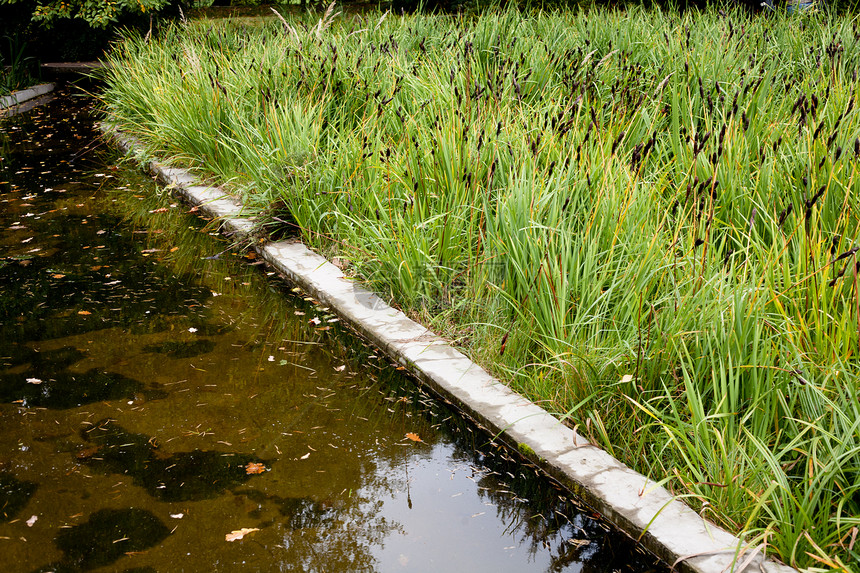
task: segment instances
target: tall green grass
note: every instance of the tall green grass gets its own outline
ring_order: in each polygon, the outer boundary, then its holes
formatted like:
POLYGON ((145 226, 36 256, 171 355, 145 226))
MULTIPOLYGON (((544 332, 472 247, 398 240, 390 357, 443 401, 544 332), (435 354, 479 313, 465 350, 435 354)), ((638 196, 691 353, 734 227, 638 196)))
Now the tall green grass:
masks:
POLYGON ((827 14, 758 17, 739 12, 665 12, 634 9, 530 14, 492 10, 474 17, 368 15, 270 23, 256 29, 211 23, 174 27, 150 42, 131 37, 114 48, 103 99, 108 119, 144 139, 151 150, 230 184, 263 219, 289 221, 312 246, 342 259, 383 294, 458 341, 471 355, 525 394, 565 416, 615 456, 668 485, 698 510, 794 566, 857 571, 860 484, 858 232, 860 133, 857 90, 860 46, 857 18, 827 14))

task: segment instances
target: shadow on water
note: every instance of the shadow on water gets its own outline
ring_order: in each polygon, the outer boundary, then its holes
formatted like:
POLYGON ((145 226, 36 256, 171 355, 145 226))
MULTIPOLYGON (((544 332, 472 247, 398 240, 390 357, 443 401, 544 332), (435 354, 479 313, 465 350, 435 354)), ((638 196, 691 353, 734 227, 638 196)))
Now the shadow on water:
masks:
POLYGON ((17 514, 27 503, 38 487, 37 483, 20 480, 10 473, 6 472, 0 472, 0 522, 6 522, 14 518, 17 514))
POLYGON ((0 344, 0 351, 4 352, 11 373, 0 374, 0 401, 18 403, 23 407, 43 407, 53 409, 68 409, 100 401, 134 397, 139 394, 149 400, 166 397, 166 393, 153 387, 148 388, 141 382, 116 373, 107 372, 94 368, 84 372, 72 372, 67 367, 84 358, 86 354, 77 349, 68 347, 40 352, 21 346, 7 347, 0 344))
POLYGON ((198 339, 190 342, 180 341, 169 341, 157 344, 150 344, 143 347, 144 352, 164 354, 171 358, 186 358, 197 357, 211 352, 215 349, 216 345, 215 341, 204 339, 198 339))
POLYGON ((163 452, 155 439, 149 436, 128 432, 113 420, 104 419, 81 430, 81 437, 92 445, 79 451, 76 457, 81 461, 103 471, 127 475, 133 478, 135 484, 145 489, 150 495, 169 502, 210 499, 246 481, 257 472, 266 471, 261 467, 252 464, 261 464, 265 467, 270 462, 248 454, 198 450, 170 454, 163 452))
POLYGON ((85 523, 61 530, 54 539, 55 544, 64 554, 62 560, 37 569, 34 573, 69 573, 87 571, 111 564, 128 553, 141 551, 157 545, 169 535, 170 531, 152 512, 138 508, 104 509, 94 512, 85 523))

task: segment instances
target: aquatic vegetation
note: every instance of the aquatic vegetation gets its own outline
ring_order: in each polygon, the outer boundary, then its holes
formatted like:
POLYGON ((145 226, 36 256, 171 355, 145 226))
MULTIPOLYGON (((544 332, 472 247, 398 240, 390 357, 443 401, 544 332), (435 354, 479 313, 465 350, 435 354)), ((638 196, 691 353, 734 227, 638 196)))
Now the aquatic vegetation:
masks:
POLYGON ((860 308, 857 280, 860 119, 857 102, 860 37, 857 17, 828 14, 755 16, 736 11, 670 13, 635 8, 526 15, 501 9, 473 17, 371 15, 335 21, 325 30, 311 22, 272 22, 257 29, 208 23, 174 27, 155 42, 130 37, 115 50, 103 100, 109 121, 145 140, 149 154, 161 154, 229 184, 262 219, 276 206, 290 215, 265 222, 293 224, 309 244, 340 261, 411 313, 460 342, 471 355, 521 392, 555 409, 612 454, 666 484, 704 514, 793 565, 845 567, 857 559, 856 536, 860 522, 860 409, 857 403, 860 308))

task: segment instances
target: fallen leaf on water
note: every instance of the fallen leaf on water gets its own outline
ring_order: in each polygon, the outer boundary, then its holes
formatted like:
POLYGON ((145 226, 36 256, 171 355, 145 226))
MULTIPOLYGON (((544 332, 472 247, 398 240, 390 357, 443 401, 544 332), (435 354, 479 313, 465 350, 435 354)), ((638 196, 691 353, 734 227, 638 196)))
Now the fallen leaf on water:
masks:
POLYGON ((193 333, 197 332, 197 329, 193 327, 188 328, 188 330, 189 333, 193 333))
POLYGON ((417 442, 423 442, 423 441, 420 437, 420 436, 414 433, 406 433, 404 436, 410 440, 417 442))
POLYGON ((184 514, 182 513, 179 513, 175 514, 170 514, 170 517, 176 519, 180 519, 184 517, 184 514))
POLYGON ((225 536, 225 541, 231 542, 237 540, 241 540, 244 536, 253 532, 259 531, 259 528, 241 528, 243 529, 233 531, 225 536))
POLYGON ((245 466, 246 474, 251 475, 256 474, 264 473, 267 469, 263 463, 250 462, 245 466))
POLYGON ((34 515, 26 521, 26 524, 29 526, 27 527, 31 527, 34 525, 38 518, 36 515, 34 515))
POLYGON ((26 381, 27 383, 34 384, 39 385, 37 384, 42 384, 43 381, 41 379, 35 378, 27 378, 26 381))
POLYGON ((343 365, 336 367, 333 369, 337 372, 341 372, 345 370, 346 366, 347 365, 343 365))
POLYGON ((308 453, 300 457, 302 458, 299 459, 303 460, 306 459, 310 456, 310 452, 308 452, 308 453))
POLYGON ((76 455, 76 458, 80 460, 84 460, 88 459, 92 457, 97 453, 98 453, 100 448, 97 446, 93 446, 79 451, 76 455))
POLYGON ((78 312, 79 315, 89 315, 93 314, 89 311, 83 310, 78 312))
POLYGON ((67 275, 57 273, 59 274, 56 274, 52 275, 52 278, 61 279, 59 278, 63 278, 67 275))
POLYGON ((174 252, 178 250, 180 248, 178 247, 174 247, 170 249, 170 252, 174 252))

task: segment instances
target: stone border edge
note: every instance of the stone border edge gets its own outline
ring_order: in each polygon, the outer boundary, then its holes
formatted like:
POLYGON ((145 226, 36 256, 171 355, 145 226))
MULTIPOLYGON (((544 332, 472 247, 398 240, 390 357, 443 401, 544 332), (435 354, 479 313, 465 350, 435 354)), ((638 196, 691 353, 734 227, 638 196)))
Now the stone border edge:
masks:
MULTIPOLYGON (((515 393, 438 336, 412 320, 345 275, 331 263, 296 240, 253 245, 258 255, 283 275, 342 317, 351 327, 407 369, 436 394, 453 404, 490 432, 542 468, 548 474, 669 565, 691 573, 798 573, 795 569, 762 556, 759 547, 753 547, 706 520, 658 484, 625 466, 538 406, 515 393)), ((254 221, 242 215, 244 206, 220 188, 199 184, 196 177, 184 169, 173 168, 156 161, 144 161, 146 167, 161 182, 206 215, 221 221, 221 231, 239 239, 253 239, 254 221)), ((101 124, 103 134, 128 155, 139 154, 140 144, 108 123, 101 124)))
POLYGON ((13 92, 9 95, 0 97, 0 111, 19 105, 24 102, 39 96, 53 91, 56 85, 55 83, 44 83, 13 92))

